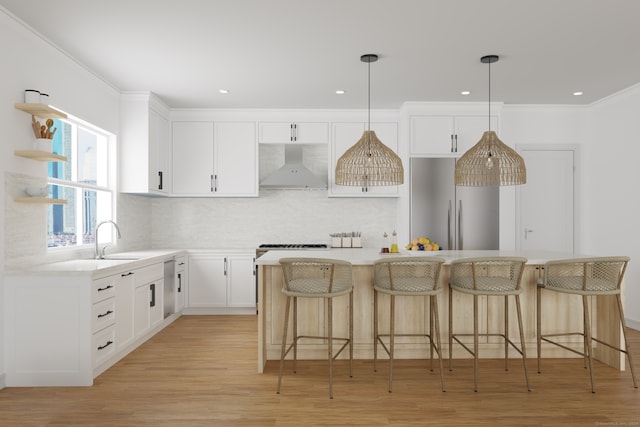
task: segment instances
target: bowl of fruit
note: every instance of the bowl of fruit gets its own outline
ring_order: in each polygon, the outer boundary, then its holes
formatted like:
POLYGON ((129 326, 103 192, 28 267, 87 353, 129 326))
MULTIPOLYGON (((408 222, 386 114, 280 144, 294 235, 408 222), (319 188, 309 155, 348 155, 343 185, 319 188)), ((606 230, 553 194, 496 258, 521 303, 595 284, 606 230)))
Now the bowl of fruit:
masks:
POLYGON ((418 237, 420 238, 415 238, 408 244, 405 247, 406 250, 417 251, 436 251, 440 250, 440 245, 427 237, 418 237))

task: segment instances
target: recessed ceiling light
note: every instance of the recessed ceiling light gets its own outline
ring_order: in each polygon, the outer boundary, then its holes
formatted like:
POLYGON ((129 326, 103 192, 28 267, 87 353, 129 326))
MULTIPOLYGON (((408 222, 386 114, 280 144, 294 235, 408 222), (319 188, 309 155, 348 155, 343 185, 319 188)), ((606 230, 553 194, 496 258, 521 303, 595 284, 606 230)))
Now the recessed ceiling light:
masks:
POLYGON ((470 95, 471 93, 471 91, 465 90, 460 92, 462 96, 463 95, 466 96, 466 95, 470 95))
POLYGON ((572 94, 575 96, 579 96, 583 95, 583 92, 581 91, 577 91, 572 94))
POLYGON ((335 93, 339 95, 342 95, 346 93, 346 91, 342 90, 336 90, 335 93))
POLYGON ((225 89, 221 89, 220 88, 219 93, 224 94, 228 94, 229 92, 229 90, 225 89))

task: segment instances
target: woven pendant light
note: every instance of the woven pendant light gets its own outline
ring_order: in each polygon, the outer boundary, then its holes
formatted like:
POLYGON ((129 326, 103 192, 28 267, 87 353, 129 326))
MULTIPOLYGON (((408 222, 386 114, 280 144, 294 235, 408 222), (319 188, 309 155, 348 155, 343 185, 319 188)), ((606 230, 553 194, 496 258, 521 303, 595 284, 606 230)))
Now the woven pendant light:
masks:
MULTIPOLYGON (((518 153, 500 140, 494 131, 488 130, 483 133, 482 138, 456 161, 455 172, 455 184, 459 186, 497 186, 518 185, 526 183, 526 169, 524 161, 518 153)), ((489 64, 489 125, 490 123, 491 87, 490 64, 498 61, 499 57, 495 55, 489 55, 481 58, 481 62, 489 64)))
POLYGON ((402 162, 398 155, 380 141, 374 131, 370 131, 370 63, 377 61, 378 56, 374 54, 361 55, 361 61, 369 64, 368 69, 368 126, 359 141, 345 152, 337 161, 335 173, 335 181, 337 185, 366 187, 373 186, 387 186, 403 184, 404 180, 404 171, 402 162))

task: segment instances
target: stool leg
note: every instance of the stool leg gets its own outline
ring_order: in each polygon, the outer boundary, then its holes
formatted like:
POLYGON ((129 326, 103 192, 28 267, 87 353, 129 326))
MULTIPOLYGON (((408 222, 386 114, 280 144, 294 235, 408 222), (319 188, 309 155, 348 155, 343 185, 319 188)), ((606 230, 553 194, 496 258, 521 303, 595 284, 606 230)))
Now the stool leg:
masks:
POLYGON ((284 322, 281 352, 278 383, 277 388, 277 393, 280 394, 281 385, 281 381, 283 372, 284 362, 284 355, 286 350, 286 346, 287 330, 289 319, 290 305, 291 297, 287 296, 286 303, 284 322))
POLYGON ((429 331, 430 353, 430 371, 433 372, 433 363, 434 345, 433 336, 434 331, 433 310, 433 296, 429 296, 429 331))
POLYGON ((329 395, 330 399, 333 399, 333 386, 332 382, 333 376, 333 341, 332 318, 332 298, 327 298, 328 312, 328 351, 329 373, 329 395))
POLYGON ((293 297, 293 340, 294 338, 293 345, 293 372, 296 373, 297 371, 296 367, 297 359, 297 342, 298 338, 297 327, 297 297, 293 297))
POLYGON ((395 321, 395 296, 390 294, 390 334, 389 357, 389 376, 388 391, 392 393, 392 377, 393 371, 394 349, 395 321))
POLYGON ((374 313, 373 319, 374 341, 373 346, 374 344, 374 372, 377 372, 377 358, 378 336, 378 293, 374 288, 374 307, 373 309, 374 313))
POLYGON ((473 297, 473 302, 474 324, 474 345, 473 343, 474 351, 474 391, 477 392, 477 381, 478 359, 478 296, 474 294, 473 297))
POLYGON ((349 376, 352 377, 353 352, 353 294, 353 290, 350 291, 349 298, 349 355, 349 376))
POLYGON ((626 353, 633 381, 634 387, 638 389, 638 387, 634 370, 633 360, 632 359, 631 350, 628 344, 626 326, 626 321, 625 321, 621 296, 622 295, 618 294, 616 296, 621 324, 622 328, 625 348, 626 353))
POLYGON ((448 297, 449 306, 448 315, 448 335, 449 349, 448 347, 449 355, 449 371, 452 371, 452 355, 453 333, 452 329, 453 325, 453 317, 452 313, 453 309, 453 289, 449 288, 448 297))
MULTIPOLYGON (((435 329, 437 348, 436 348, 439 361, 439 365, 440 375, 441 381, 442 391, 445 392, 445 386, 443 368, 442 358, 441 351, 441 341, 439 319, 437 300, 437 296, 430 296, 431 308, 431 315, 430 324, 433 324, 435 329)), ((431 344, 434 341, 430 338, 431 344)))
POLYGON ((509 319, 508 297, 506 294, 504 297, 504 313, 505 317, 504 322, 504 330, 505 338, 504 343, 505 349, 504 347, 505 361, 505 371, 508 371, 508 349, 509 351, 508 345, 509 323, 509 319))
POLYGON ((520 345, 523 359, 523 363, 526 382, 528 391, 531 391, 529 380, 527 364, 526 348, 525 343, 523 327, 521 304, 519 295, 515 295, 516 303, 517 314, 519 327, 520 340, 521 344, 520 345))
POLYGON ((595 393, 593 378, 592 350, 591 329, 591 323, 589 314, 588 301, 587 296, 583 294, 582 298, 583 302, 584 324, 584 340, 586 347, 586 351, 591 384, 592 393, 595 393))
POLYGON ((542 288, 539 286, 537 287, 536 306, 536 328, 537 350, 537 372, 541 374, 541 313, 541 292, 542 288))

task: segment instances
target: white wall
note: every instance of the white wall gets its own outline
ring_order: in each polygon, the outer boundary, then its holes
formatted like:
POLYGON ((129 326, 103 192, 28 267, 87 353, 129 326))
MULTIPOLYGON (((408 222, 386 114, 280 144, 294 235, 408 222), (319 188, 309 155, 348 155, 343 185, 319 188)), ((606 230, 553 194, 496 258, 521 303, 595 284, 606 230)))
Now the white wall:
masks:
MULTIPOLYGON (((9 260, 18 261, 26 256, 43 256, 46 252, 46 235, 41 232, 45 217, 42 211, 46 207, 39 205, 19 205, 13 202, 13 192, 22 180, 43 180, 46 176, 46 164, 17 157, 12 153, 17 149, 32 149, 34 136, 31 127, 31 116, 14 108, 13 104, 24 102, 23 93, 24 89, 37 89, 51 93, 51 104, 69 113, 94 124, 112 133, 117 133, 119 124, 118 109, 118 92, 35 34, 0 9, 0 57, 2 61, 2 72, 0 80, 0 115, 2 119, 3 140, 0 149, 0 225, 3 229, 0 251, 0 272, 4 272, 13 261, 5 262, 7 255, 14 256, 9 260)), ((4 348, 4 285, 0 278, 0 342, 4 348)), ((4 354, 0 351, 0 387, 4 386, 4 354)))
POLYGON ((637 162, 640 157, 640 84, 597 103, 589 110, 587 128, 589 135, 583 158, 585 162, 583 211, 584 225, 581 231, 583 235, 585 251, 631 256, 625 282, 625 317, 630 320, 630 326, 640 330, 640 247, 638 243, 640 236, 636 222, 640 211, 640 196, 637 187, 640 182, 640 169, 637 162))

